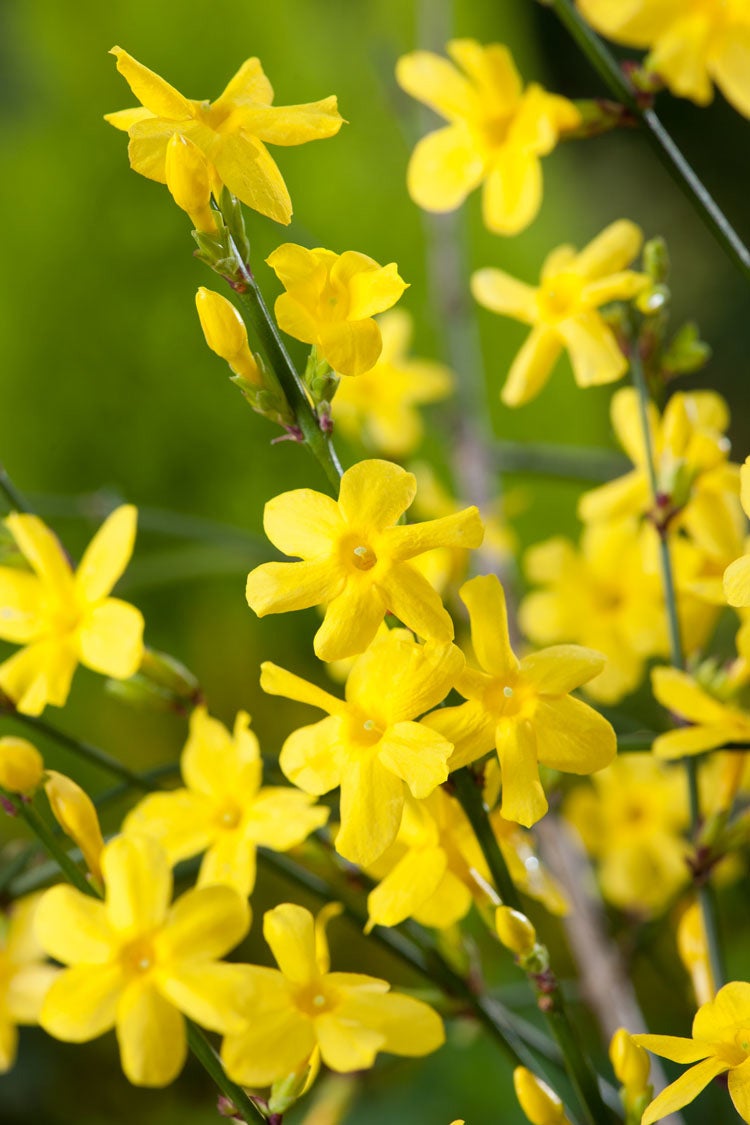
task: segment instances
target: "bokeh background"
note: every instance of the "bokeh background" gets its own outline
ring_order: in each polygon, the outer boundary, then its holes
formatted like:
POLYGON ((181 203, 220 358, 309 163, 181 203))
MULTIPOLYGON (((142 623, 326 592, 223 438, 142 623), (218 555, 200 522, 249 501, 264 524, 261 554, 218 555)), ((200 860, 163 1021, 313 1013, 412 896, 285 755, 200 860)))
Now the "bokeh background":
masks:
MULTIPOLYGON (((269 553, 259 530, 265 499, 287 487, 324 484, 313 461, 292 444, 271 445, 274 428, 251 413, 226 377, 226 367, 205 347, 192 300, 197 285, 214 282, 193 255, 188 223, 162 188, 129 172, 125 137, 106 125, 102 114, 134 103, 107 50, 117 42, 191 97, 215 97, 245 57, 259 55, 283 105, 336 94, 348 124, 334 140, 276 152, 296 208, 289 230, 253 215, 249 223, 257 274, 270 297, 278 286, 262 259, 282 241, 364 251, 382 262, 395 261, 411 286, 402 303, 415 317, 417 354, 440 357, 445 341, 426 257, 426 224, 404 189, 408 154, 426 119, 394 83, 395 58, 418 45, 439 48, 450 34, 509 43, 525 76, 571 97, 606 93, 548 9, 526 0, 437 0, 279 0, 272 6, 241 0, 201 2, 4 0, 0 6, 0 204, 3 266, 0 277, 0 461, 76 554, 118 499, 135 502, 142 511, 137 554, 120 591, 146 612, 148 643, 175 655, 196 671, 215 714, 229 722, 240 706, 250 711, 266 751, 273 755, 287 732, 310 712, 260 694, 257 665, 267 658, 319 678, 309 654, 315 614, 255 620, 243 600, 245 574, 269 553)), ((731 402, 736 459, 750 451, 746 382, 750 325, 743 282, 638 131, 564 145, 544 162, 545 202, 539 219, 520 237, 507 241, 484 233, 474 197, 459 222, 467 269, 492 264, 532 281, 547 250, 564 241, 583 244, 614 218, 628 217, 667 238, 672 256, 675 319, 696 318, 715 355, 703 375, 683 385, 712 385, 731 402)), ((28 1030, 14 1073, 0 1079, 0 1120, 6 1125, 114 1125, 126 1122, 191 1125, 217 1120, 211 1087, 194 1065, 165 1092, 135 1091, 120 1074, 113 1036, 83 1047, 64 1046, 28 1030)), ((460 1116, 472 1125, 521 1121, 504 1058, 468 1022, 456 1021, 445 1049, 424 1063, 387 1060, 362 1079, 347 1123, 369 1125, 384 1121, 445 1124, 460 1116)), ((500 405, 497 392, 525 330, 479 309, 470 328, 481 339, 482 368, 458 376, 486 383, 485 409, 497 438, 615 449, 608 422, 609 389, 576 392, 566 364, 535 403, 513 413, 500 405)), ((740 232, 750 237, 748 124, 719 98, 706 110, 663 96, 663 119, 740 232)), ((136 713, 105 694, 94 675, 79 670, 68 708, 53 721, 140 768, 175 760, 185 739, 185 722, 176 716, 136 713)), ((504 483, 517 500, 513 523, 522 544, 576 530, 575 502, 583 482, 509 473, 504 483)), ((650 943, 647 956, 628 950, 649 1009, 681 1031, 688 1016, 672 954, 650 943)), ((381 974, 404 986, 423 984, 340 921, 331 931, 337 965, 381 974)), ((444 468, 451 448, 456 404, 432 409, 425 454, 444 468)), ((39 742, 48 760, 99 793, 111 783, 51 744, 39 742)), ((531 1014, 517 975, 489 956, 489 979, 526 1015, 531 1014)), ((298 893, 261 872, 254 912, 298 893)), ((266 960, 257 922, 246 955, 266 960)), ((15 823, 0 826, 6 841, 18 834, 15 823)))

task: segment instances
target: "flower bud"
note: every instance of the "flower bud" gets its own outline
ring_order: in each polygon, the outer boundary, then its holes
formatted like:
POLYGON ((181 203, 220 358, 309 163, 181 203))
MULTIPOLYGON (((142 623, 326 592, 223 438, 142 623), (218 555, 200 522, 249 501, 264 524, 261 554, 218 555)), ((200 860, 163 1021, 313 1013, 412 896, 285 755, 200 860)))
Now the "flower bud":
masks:
POLYGON ((523 957, 531 952, 535 947, 537 940, 535 928, 528 918, 521 912, 506 906, 501 906, 496 909, 495 920, 496 932, 502 944, 518 957, 523 957))
POLYGON ((514 1070, 513 1077, 515 1092, 524 1114, 533 1125, 570 1125, 560 1098, 549 1086, 524 1067, 519 1067, 514 1070))
POLYGON ((630 1095, 636 1095, 647 1089, 650 1067, 650 1061, 646 1050, 634 1042, 631 1036, 625 1028, 619 1028, 612 1037, 609 1050, 609 1055, 615 1075, 620 1083, 630 1095))
POLYGON ((101 877, 100 857, 104 844, 95 807, 88 795, 78 785, 65 775, 48 769, 45 790, 53 814, 62 829, 80 848, 87 866, 93 877, 101 883, 101 877))
POLYGON ((201 286, 196 293, 196 306, 206 342, 212 351, 227 362, 233 370, 244 382, 258 386, 263 384, 262 374, 249 347, 246 328, 240 314, 231 302, 219 294, 201 286))
POLYGON ((178 206, 188 214, 198 230, 205 232, 216 232, 217 225, 210 206, 211 190, 208 164, 204 155, 193 142, 178 133, 174 133, 167 144, 166 149, 165 172, 167 187, 178 206))
POLYGON ((699 1006, 713 1000, 716 992, 712 974, 702 916, 698 903, 694 902, 684 911, 677 925, 676 943, 679 957, 691 978, 696 999, 699 1006))
POLYGON ((41 781, 44 769, 43 760, 38 750, 28 741, 12 736, 0 737, 0 786, 10 792, 27 794, 33 792, 41 781))

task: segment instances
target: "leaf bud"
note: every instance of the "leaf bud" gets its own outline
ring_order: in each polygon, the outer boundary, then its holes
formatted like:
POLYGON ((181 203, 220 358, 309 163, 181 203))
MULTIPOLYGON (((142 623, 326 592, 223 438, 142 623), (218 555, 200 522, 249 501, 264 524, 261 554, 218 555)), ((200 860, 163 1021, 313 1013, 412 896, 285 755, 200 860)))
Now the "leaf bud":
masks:
POLYGON ((24 739, 12 736, 0 737, 0 786, 10 792, 28 794, 34 791, 41 782, 44 770, 44 764, 40 753, 31 743, 24 739))

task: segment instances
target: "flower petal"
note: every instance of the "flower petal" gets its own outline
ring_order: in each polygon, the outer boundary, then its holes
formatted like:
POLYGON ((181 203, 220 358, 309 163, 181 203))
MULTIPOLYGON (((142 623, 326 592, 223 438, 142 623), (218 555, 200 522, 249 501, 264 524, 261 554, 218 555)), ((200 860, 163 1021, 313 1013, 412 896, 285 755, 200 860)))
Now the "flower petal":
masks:
POLYGON ((335 841, 336 850, 346 859, 363 867, 372 864, 395 840, 401 821, 404 802, 404 783, 380 763, 375 753, 364 752, 351 761, 342 775, 340 805, 341 827, 335 841))
POLYGON ((69 1042, 84 1042, 97 1037, 114 1026, 119 998, 125 983, 125 974, 117 962, 104 964, 82 964, 63 971, 52 984, 45 997, 39 1019, 40 1026, 56 1038, 69 1042))
POLYGON ((550 695, 566 694, 586 683, 599 674, 605 666, 605 657, 599 652, 577 645, 556 645, 524 657, 521 663, 522 675, 532 683, 537 692, 550 695))
POLYGON ((222 134, 207 154, 212 161, 221 180, 233 194, 250 208, 286 226, 291 221, 292 207, 288 191, 278 167, 261 141, 249 134, 243 133, 222 134))
POLYGON ((717 45, 713 48, 710 68, 713 78, 729 102, 746 117, 750 117, 750 26, 737 22, 729 22, 717 45))
POLYGON ((300 844, 313 831, 327 822, 329 811, 326 807, 313 804, 309 795, 290 788, 268 787, 261 790, 252 805, 247 815, 245 832, 248 840, 276 851, 285 851, 300 844))
POLYGON ((202 1027, 225 1034, 240 1031, 246 1026, 247 1018, 239 1009, 249 988, 251 966, 223 963, 207 963, 203 961, 197 964, 187 962, 169 970, 168 975, 159 978, 159 991, 175 1008, 202 1027))
POLYGON ((214 798, 237 797, 240 793, 248 797, 258 788, 262 771, 258 739, 250 728, 250 719, 246 712, 237 712, 233 734, 220 722, 208 714, 204 705, 193 709, 190 721, 190 731, 181 760, 181 771, 186 784, 191 790, 214 798))
POLYGON ((493 166, 485 181, 482 196, 482 213, 485 224, 491 232, 503 235, 515 235, 525 229, 537 215, 542 201, 542 173, 540 159, 532 152, 525 151, 521 146, 507 144, 494 157, 493 166))
POLYGON ((33 640, 45 629, 45 593, 43 584, 36 575, 10 567, 0 567, 0 639, 18 644, 24 644, 33 640))
POLYGON ((345 472, 341 480, 339 496, 339 507, 347 523, 353 527, 380 530, 393 526, 411 504, 416 494, 416 478, 400 466, 385 460, 372 459, 359 462, 345 472))
POLYGON ((401 620, 407 627, 426 640, 445 643, 453 639, 454 631, 452 619, 443 606, 441 598, 423 575, 408 563, 397 563, 378 581, 378 588, 390 612, 401 620))
POLYGON ((480 148, 470 130, 463 123, 449 125, 430 133, 419 141, 413 151, 407 170, 407 189, 412 200, 422 209, 435 213, 449 212, 461 205, 469 194, 481 183, 485 173, 485 162, 480 148))
POLYGON ((383 537, 390 557, 396 561, 408 560, 427 551, 442 547, 461 549, 472 549, 480 546, 484 536, 484 528, 478 509, 473 506, 440 518, 407 525, 398 525, 387 530, 383 537))
POLYGON ((352 667, 346 685, 347 700, 353 702, 365 713, 379 716, 386 725, 414 719, 442 701, 463 668, 463 656, 455 646, 429 643, 419 645, 408 630, 391 629, 378 636, 352 667))
POLYGON ((143 642, 144 620, 140 611, 131 605, 114 598, 109 598, 88 612, 77 632, 77 639, 81 662, 93 670, 117 679, 127 679, 138 671, 143 655, 143 642))
POLYGON ((545 765, 568 772, 586 774, 602 769, 614 759, 617 747, 615 733, 610 723, 594 709, 581 701, 568 696, 550 699, 540 698, 535 711, 534 720, 536 735, 538 760, 545 765))
POLYGON ((141 64, 119 46, 114 46, 110 52, 116 57, 117 70, 122 74, 136 98, 154 115, 172 120, 188 119, 194 116, 194 110, 191 102, 157 74, 141 64))
POLYGON ((339 540, 345 529, 339 506, 332 498, 311 489, 299 489, 283 493, 267 502, 264 511, 264 530, 269 540, 284 554, 305 559, 313 559, 333 554, 339 540))
POLYGON ((222 1060, 229 1075, 233 1080, 252 1087, 263 1087, 300 1070, 315 1048, 316 1041, 311 1020, 302 1015, 290 1001, 288 987, 281 973, 271 970, 254 968, 254 989, 249 993, 248 1004, 252 1017, 241 1033, 227 1035, 222 1046, 222 1060))
POLYGON ((151 794, 142 799, 126 817, 122 827, 123 833, 147 835, 157 840, 167 852, 170 863, 174 864, 204 851, 212 842, 216 834, 216 828, 212 822, 214 813, 213 804, 202 795, 181 789, 173 792, 151 794))
POLYGON ((223 957, 242 940, 250 927, 250 913, 246 899, 228 886, 215 885, 193 888, 184 893, 172 906, 156 939, 158 947, 170 962, 187 961, 203 961, 223 957))
POLYGON ((728 1077, 728 1089, 733 1105, 744 1121, 750 1121, 750 1060, 746 1060, 743 1064, 730 1070, 728 1077))
POLYGON ((336 1013, 343 1019, 355 1021, 374 1029, 384 1036, 385 1042, 381 1049, 403 1056, 420 1057, 438 1049, 446 1041, 442 1021, 430 1006, 421 1001, 393 992, 382 994, 363 989, 349 993, 336 1013))
POLYGON ((28 964, 15 971, 8 983, 5 999, 5 1006, 13 1021, 19 1024, 38 1024, 43 1003, 52 984, 59 977, 60 970, 50 965, 42 964, 28 964))
POLYGON ((321 1053, 322 1061, 332 1070, 339 1073, 347 1073, 368 1068, 373 1065, 377 1052, 384 1046, 385 1038, 383 1034, 363 1025, 348 1013, 342 1015, 342 1005, 338 1005, 334 1011, 325 1013, 315 1019, 314 1023, 316 1036, 321 1053))
POLYGON ((245 899, 251 894, 255 884, 257 868, 257 850, 255 844, 251 841, 239 830, 222 832, 207 850, 202 861, 196 885, 202 888, 219 884, 233 889, 245 899))
POLYGON ((67 699, 73 675, 77 665, 77 658, 72 646, 65 641, 60 642, 53 640, 33 643, 13 655, 0 666, 0 688, 13 702, 19 712, 29 715, 39 715, 47 703, 57 706, 63 706, 67 699))
POLYGON ((107 596, 123 573, 133 552, 137 522, 137 509, 131 505, 122 505, 110 514, 93 537, 82 558, 75 575, 76 592, 85 602, 93 603, 107 596))
POLYGON ((173 1005, 148 983, 136 983, 127 988, 121 997, 117 1012, 116 1028, 122 1067, 127 1078, 135 1085, 145 1087, 163 1087, 172 1082, 182 1069, 187 1055, 187 1042, 184 1018, 173 1005))
POLYGON ((494 723, 481 702, 471 701, 457 707, 446 707, 434 712, 422 719, 422 724, 442 734, 455 747, 448 764, 451 771, 474 761, 490 751, 494 745, 494 723))
MULTIPOLYGON (((682 1074, 679 1078, 660 1093, 649 1105, 642 1116, 641 1125, 651 1125, 672 1113, 676 1112, 695 1099, 713 1078, 729 1069, 728 1064, 717 1057, 713 1056, 705 1059, 682 1074)), ((647 1038, 638 1036, 636 1041, 647 1038)))
POLYGON ((58 538, 38 517, 29 514, 11 513, 4 521, 6 526, 11 533, 19 549, 36 574, 49 589, 55 592, 57 599, 67 603, 73 597, 73 577, 70 565, 58 538))
POLYGON ((448 120, 453 120, 474 116, 478 107, 477 95, 471 84, 449 60, 429 51, 419 50, 409 53, 399 58, 396 65, 396 77, 399 84, 408 94, 436 111, 448 120))
POLYGON ((491 105, 499 114, 504 111, 510 113, 516 106, 522 93, 522 81, 509 49, 501 44, 482 45, 473 39, 453 39, 447 45, 447 53, 470 77, 482 101, 491 105))
POLYGON ((127 109, 103 115, 106 121, 118 130, 128 132, 133 125, 142 121, 147 120, 153 117, 151 111, 141 106, 130 109, 127 109))
POLYGON ((530 827, 543 817, 547 810, 548 804, 539 777, 537 754, 537 741, 534 730, 528 721, 513 722, 505 720, 496 726, 495 741, 502 772, 502 816, 506 819, 530 827))
POLYGON ((562 350, 562 344, 557 332, 542 326, 534 327, 514 359, 501 393, 501 398, 505 405, 512 407, 523 405, 537 396, 546 384, 562 350))
POLYGON ((316 102, 282 107, 254 105, 243 110, 243 127, 265 143, 286 146, 303 144, 313 140, 329 138, 337 134, 344 122, 338 111, 336 96, 331 96, 316 102))
POLYGON ((346 703, 319 687, 270 662, 264 662, 261 666, 261 688, 268 694, 277 695, 318 708, 332 715, 344 714, 346 710, 346 703))
POLYGON ((350 320, 357 321, 372 317, 389 309, 399 300, 408 285, 399 275, 396 263, 390 263, 382 267, 366 256, 353 251, 345 251, 331 269, 331 281, 343 280, 348 274, 349 307, 348 316, 350 320), (364 258, 372 265, 364 270, 355 263, 354 268, 349 267, 349 260, 352 256, 358 260, 364 258))
POLYGON ((700 726, 680 728, 661 734, 654 739, 652 751, 656 757, 665 760, 670 760, 719 748, 725 743, 732 740, 732 728, 723 724, 711 726, 700 726))
POLYGON ((385 596, 368 579, 360 580, 355 576, 348 581, 341 592, 328 603, 324 620, 314 637, 314 650, 319 659, 328 662, 344 659, 362 653, 374 637, 386 611, 385 596))
POLYGON ((746 607, 750 605, 750 553, 732 562, 724 572, 723 583, 724 594, 729 605, 736 607, 746 607))
POLYGON ((729 718, 727 706, 712 697, 687 673, 677 669, 665 666, 652 669, 652 688, 657 701, 671 711, 692 722, 717 725, 723 722, 727 723, 729 718))
POLYGON ((378 757, 381 763, 406 783, 415 798, 424 799, 449 777, 447 763, 453 750, 453 745, 435 731, 416 722, 399 722, 387 730, 380 741, 378 757))
POLYGON ((750 1009, 750 982, 742 980, 731 982, 721 987, 712 1001, 701 1006, 695 1016, 692 1028, 692 1037, 702 1042, 717 1043, 728 1036, 732 1041, 738 1029, 745 1027, 750 1009))
POLYGON ((589 311, 562 321, 557 325, 557 331, 566 344, 577 385, 582 388, 609 383, 622 377, 628 369, 627 361, 612 331, 606 324, 598 312, 589 311))
POLYGON ((591 307, 596 308, 615 301, 629 301, 649 285, 649 279, 647 275, 633 271, 620 271, 589 283, 584 287, 581 300, 591 307))
POLYGON ((511 648, 508 629, 508 619, 504 589, 496 575, 476 576, 464 584, 458 593, 469 611, 471 626, 472 645, 481 668, 495 676, 506 676, 517 671, 519 663, 511 648))
POLYGON ((530 325, 535 323, 537 315, 536 289, 514 278, 503 271, 492 268, 485 268, 477 271, 471 276, 471 292, 479 304, 493 312, 513 318, 530 325))
POLYGON ((35 921, 35 931, 40 944, 47 954, 64 964, 104 964, 114 956, 115 943, 103 903, 68 886, 59 885, 45 893, 38 906, 35 921))
POLYGON ((317 795, 325 794, 340 784, 344 763, 340 732, 341 724, 337 717, 329 717, 313 725, 300 728, 289 736, 282 747, 279 763, 283 773, 292 782, 307 793, 317 795))
POLYGON ((106 889, 106 907, 108 920, 113 929, 120 933, 144 934, 164 924, 172 892, 172 876, 165 851, 157 842, 146 836, 118 836, 109 842, 102 852, 101 863, 106 889))
POLYGON ((303 985, 317 978, 316 941, 314 918, 309 911, 298 905, 285 903, 280 905, 264 914, 263 927, 264 936, 284 977, 293 983, 303 985))
POLYGON ((311 345, 318 342, 319 323, 301 300, 296 300, 296 293, 282 293, 275 301, 274 312, 279 327, 282 331, 296 339, 311 345))
POLYGON ((271 613, 286 612, 301 609, 328 602, 340 594, 345 580, 343 572, 328 560, 310 562, 278 563, 273 562, 260 565, 247 575, 246 596, 249 605, 260 618, 271 613))
POLYGON ((319 323, 317 330, 317 343, 322 356, 336 372, 344 376, 358 376, 372 369, 377 362, 382 350, 382 340, 380 330, 376 322, 371 319, 337 321, 329 324, 319 323))
MULTIPOLYGON (((613 428, 620 444, 635 466, 643 467, 647 466, 647 454, 644 436, 644 429, 638 395, 633 388, 627 387, 617 390, 612 398, 610 410, 613 428)), ((649 401, 647 410, 651 442, 655 443, 660 426, 658 411, 653 403, 649 401)))
POLYGON ((444 875, 447 864, 447 855, 443 848, 436 846, 410 850, 392 869, 369 894, 367 901, 370 925, 395 926, 409 917, 435 893, 444 875))
POLYGON ((243 100, 262 105, 271 105, 274 95, 273 87, 264 72, 260 60, 256 57, 251 57, 244 61, 225 87, 218 99, 212 103, 212 109, 225 105, 229 108, 238 101, 243 100))
POLYGON ((649 482, 644 470, 637 469, 584 494, 579 498, 578 511, 579 518, 587 523, 642 515, 650 505, 651 492, 649 482))
POLYGON ((643 241, 643 233, 636 224, 628 220, 619 220, 610 224, 585 247, 577 255, 574 264, 575 272, 589 280, 597 280, 618 272, 627 267, 639 254, 643 241))

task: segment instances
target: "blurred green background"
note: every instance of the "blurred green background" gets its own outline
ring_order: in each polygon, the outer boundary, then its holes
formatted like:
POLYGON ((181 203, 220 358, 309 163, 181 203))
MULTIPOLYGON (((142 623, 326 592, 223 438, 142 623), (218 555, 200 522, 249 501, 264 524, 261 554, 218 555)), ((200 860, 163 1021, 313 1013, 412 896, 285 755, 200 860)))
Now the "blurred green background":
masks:
MULTIPOLYGON (((274 428, 250 412, 203 341, 192 299, 198 284, 221 287, 193 257, 188 221, 162 188, 128 171, 125 136, 106 125, 101 115, 135 101, 106 52, 116 42, 191 97, 215 97, 246 56, 259 55, 283 105, 336 94, 348 124, 334 140, 274 152, 290 189, 296 215, 288 230, 252 214, 249 223, 257 275, 271 297, 278 288, 263 259, 282 241, 364 251, 383 263, 394 260, 411 285, 402 303, 416 318, 416 354, 439 357, 444 343, 425 262, 425 223, 404 189, 408 154, 426 119, 395 85, 395 58, 416 46, 440 47, 447 33, 509 43, 524 74, 573 98, 606 92, 550 13, 530 0, 461 0, 454 13, 443 0, 280 0, 272 7, 241 0, 155 4, 146 0, 80 1, 73 7, 51 0, 4 0, 0 6, 0 192, 4 267, 0 279, 0 460, 76 555, 119 497, 143 510, 136 557, 120 590, 146 613, 148 643, 180 658, 198 674, 214 713, 229 723, 238 707, 248 709, 269 754, 308 711, 261 695, 257 664, 267 658, 316 677, 309 647, 315 615, 254 619, 243 597, 246 571, 269 555, 260 533, 263 504, 270 495, 302 483, 323 487, 323 477, 304 451, 288 443, 271 446, 274 428)), ((521 237, 505 241, 483 232, 475 197, 462 217, 468 266, 497 265, 532 282, 548 249, 567 240, 581 245, 616 217, 628 217, 667 238, 672 255, 675 319, 697 318, 715 356, 696 384, 720 388, 733 405, 736 460, 750 449, 746 380, 750 327, 743 283, 639 133, 633 131, 563 146, 544 162, 545 200, 540 218, 521 237)), ((0 1119, 4 1125, 137 1122, 192 1125, 217 1120, 210 1086, 195 1066, 166 1092, 135 1091, 119 1072, 113 1036, 84 1047, 65 1046, 29 1030, 15 1072, 0 1080, 0 1119)), ((448 1047, 422 1064, 388 1060, 363 1079, 348 1121, 446 1124, 461 1116, 471 1125, 521 1121, 504 1059, 468 1023, 453 1024, 448 1047)), ((489 411, 497 437, 612 448, 607 389, 576 392, 566 365, 534 404, 513 413, 500 405, 497 392, 525 330, 520 325, 478 311, 489 411)), ((663 97, 663 118, 741 233, 750 237, 748 123, 720 100, 705 110, 663 97)), ((183 719, 134 713, 104 694, 94 675, 80 670, 65 714, 46 717, 140 768, 176 759, 186 734, 183 719)), ((575 529, 576 483, 508 475, 527 498, 515 525, 523 544, 575 529)), ((332 932, 337 967, 366 969, 405 985, 421 984, 340 922, 332 932)), ((635 961, 654 1010, 668 1010, 675 1031, 683 1027, 687 1012, 666 971, 635 961)), ((456 407, 433 409, 428 452, 444 463, 450 450, 456 407)), ((40 744, 48 760, 97 792, 110 782, 49 743, 40 744)), ((253 902, 257 920, 265 907, 296 892, 263 875, 253 902)), ((489 956, 489 975, 525 1005, 516 975, 489 956)), ((257 923, 246 955, 266 959, 257 923)), ((8 840, 17 828, 8 821, 1 830, 8 840)))

